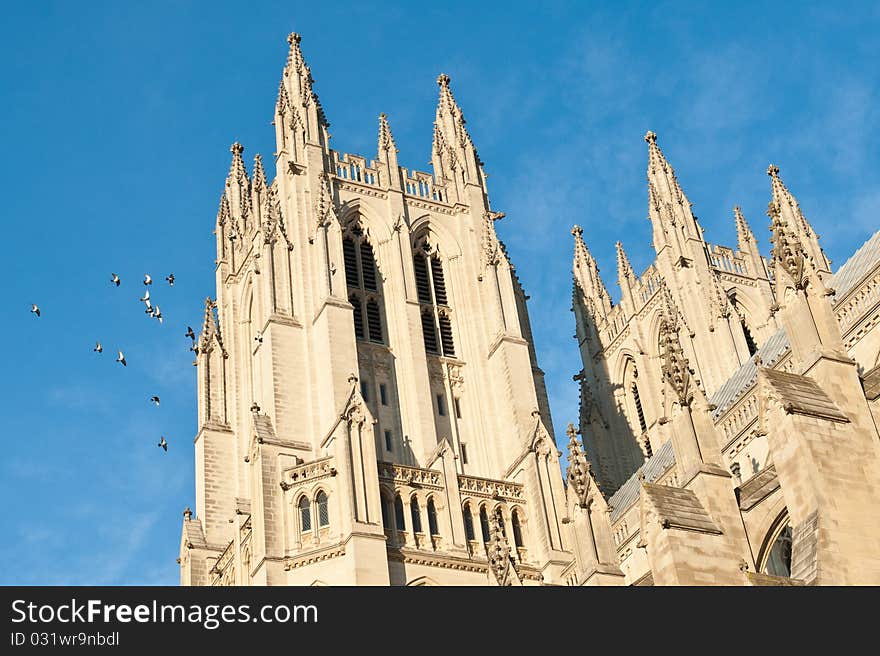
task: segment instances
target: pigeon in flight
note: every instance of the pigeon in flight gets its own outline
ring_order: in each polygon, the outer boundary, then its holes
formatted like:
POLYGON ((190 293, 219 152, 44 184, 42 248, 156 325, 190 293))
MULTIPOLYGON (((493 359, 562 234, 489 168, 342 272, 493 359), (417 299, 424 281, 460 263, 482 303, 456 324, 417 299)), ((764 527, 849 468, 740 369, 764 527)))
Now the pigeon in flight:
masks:
POLYGON ((34 314, 35 314, 36 317, 40 317, 41 313, 40 309, 36 304, 32 304, 32 306, 30 312, 34 314))
POLYGON ((144 296, 139 299, 142 302, 149 304, 150 299, 150 295, 149 290, 145 290, 145 292, 144 296))
POLYGON ((171 273, 165 278, 169 285, 173 287, 175 281, 175 277, 173 273, 171 273))
POLYGON ((103 347, 100 342, 96 342, 96 344, 93 350, 94 352, 101 353, 103 352, 103 347))
POLYGON ((158 407, 160 404, 160 400, 159 396, 155 395, 150 398, 150 401, 156 405, 158 407))
POLYGON ((119 277, 116 273, 112 273, 111 276, 111 282, 117 286, 117 287, 120 285, 121 281, 119 277))
POLYGON ((154 305, 152 316, 157 319, 160 323, 160 324, 163 323, 163 319, 161 311, 158 305, 156 305, 155 307, 154 305))
POLYGON ((168 444, 164 436, 161 436, 160 442, 156 445, 164 449, 163 450, 167 452, 168 448, 168 444))
POLYGON ((196 340, 196 337, 192 328, 192 327, 188 326, 187 329, 187 333, 186 331, 185 337, 187 337, 194 341, 196 340))
POLYGON ((145 274, 143 284, 146 285, 151 285, 152 283, 152 279, 150 275, 149 274, 145 274))
POLYGON ((123 366, 127 366, 127 364, 126 360, 122 351, 118 351, 118 356, 116 360, 116 362, 120 362, 123 366))

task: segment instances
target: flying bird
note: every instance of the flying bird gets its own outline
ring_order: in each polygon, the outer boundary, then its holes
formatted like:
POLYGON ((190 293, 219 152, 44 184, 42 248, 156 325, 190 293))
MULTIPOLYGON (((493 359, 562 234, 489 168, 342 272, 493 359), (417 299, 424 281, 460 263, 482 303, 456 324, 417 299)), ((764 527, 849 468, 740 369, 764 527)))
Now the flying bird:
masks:
POLYGON ((152 279, 150 275, 149 274, 145 274, 143 284, 146 285, 151 285, 152 283, 152 279))
POLYGON ((96 342, 96 344, 93 350, 94 352, 101 353, 103 352, 103 347, 100 342, 96 342))
POLYGON ((119 277, 116 273, 112 273, 111 276, 111 282, 117 286, 117 287, 120 285, 121 281, 119 277))
POLYGON ((157 407, 160 405, 160 400, 159 396, 155 395, 150 398, 150 401, 154 403, 157 407))
POLYGON ((120 362, 123 366, 127 366, 127 364, 126 360, 122 351, 118 351, 118 356, 116 360, 116 362, 120 362))
POLYGON ((161 323, 159 324, 163 323, 163 319, 159 305, 155 306, 154 307, 152 315, 156 319, 161 323))
POLYGON ((196 337, 192 328, 192 327, 188 326, 187 329, 187 333, 186 331, 185 337, 187 337, 194 341, 196 340, 196 337))
POLYGON ((175 277, 173 273, 170 273, 165 279, 170 284, 168 285, 173 287, 175 281, 175 277))
POLYGON ((35 314, 36 317, 40 317, 41 313, 40 309, 36 304, 32 304, 32 306, 30 312, 34 314, 35 314))
POLYGON ((163 450, 167 452, 168 448, 168 444, 164 436, 161 436, 160 442, 156 445, 164 449, 163 450))
POLYGON ((149 304, 150 299, 150 295, 149 290, 145 290, 145 292, 144 296, 139 299, 142 302, 149 304))

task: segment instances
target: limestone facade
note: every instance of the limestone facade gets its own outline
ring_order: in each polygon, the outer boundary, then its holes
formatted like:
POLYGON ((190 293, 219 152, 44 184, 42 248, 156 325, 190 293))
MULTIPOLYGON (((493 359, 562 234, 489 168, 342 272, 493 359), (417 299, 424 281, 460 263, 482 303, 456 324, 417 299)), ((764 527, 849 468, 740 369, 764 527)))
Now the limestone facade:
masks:
POLYGON ((880 532, 866 519, 880 496, 880 449, 875 419, 880 388, 876 324, 880 318, 880 233, 834 274, 815 234, 775 168, 771 168, 773 256, 765 260, 743 215, 736 210, 737 249, 709 245, 653 133, 648 134, 649 207, 657 259, 642 276, 635 276, 621 244, 617 244, 621 301, 613 304, 579 228, 575 227, 574 310, 582 361, 580 422, 568 430, 568 464, 563 478, 542 371, 538 368, 523 288, 494 225, 504 214, 491 209, 484 170, 446 76, 440 75, 430 174, 400 167, 389 119, 381 115, 375 159, 335 151, 297 34, 291 34, 275 111, 274 176, 271 181, 258 154, 248 172, 241 144, 235 143, 216 221, 216 296, 207 299, 196 350, 199 428, 195 438, 196 509, 184 513, 179 559, 182 585, 535 585, 880 583, 880 532))

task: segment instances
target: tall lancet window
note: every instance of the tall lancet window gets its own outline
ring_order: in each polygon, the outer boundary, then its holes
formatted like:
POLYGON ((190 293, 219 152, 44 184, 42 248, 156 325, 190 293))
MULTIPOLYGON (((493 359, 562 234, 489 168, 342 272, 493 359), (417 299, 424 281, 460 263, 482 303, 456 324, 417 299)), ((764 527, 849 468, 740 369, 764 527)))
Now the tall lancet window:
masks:
POLYGON ((421 307, 421 319, 425 349, 428 354, 455 357, 455 350, 452 330, 451 311, 449 306, 443 267, 435 248, 426 239, 422 239, 416 248, 413 257, 417 294, 421 307))
POLYGON ((377 343, 385 343, 383 328, 383 302, 373 248, 359 221, 356 219, 348 224, 343 236, 343 255, 345 276, 349 299, 353 307, 353 321, 356 338, 377 343))

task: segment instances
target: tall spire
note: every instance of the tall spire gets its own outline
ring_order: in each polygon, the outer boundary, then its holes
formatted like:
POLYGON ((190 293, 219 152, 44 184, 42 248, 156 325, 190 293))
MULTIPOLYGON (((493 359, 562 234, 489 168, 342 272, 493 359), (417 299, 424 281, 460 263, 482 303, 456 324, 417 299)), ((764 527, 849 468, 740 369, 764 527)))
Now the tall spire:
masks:
POLYGON ((660 332, 661 366, 663 378, 675 395, 680 405, 689 406, 692 396, 692 372, 683 351, 679 336, 680 325, 678 309, 668 288, 664 283, 661 310, 660 332))
POLYGON ((451 92, 449 75, 442 74, 436 79, 439 86, 439 97, 435 117, 432 159, 435 170, 435 175, 468 183, 483 184, 481 166, 482 164, 467 129, 463 113, 451 92))
POLYGON ((610 297, 604 284, 599 274, 599 270, 595 260, 586 245, 583 238, 583 229, 578 225, 574 225, 571 231, 575 242, 573 265, 572 271, 577 286, 593 306, 594 311, 599 311, 600 316, 604 316, 611 308, 610 297))
POLYGON ((243 159, 244 146, 236 141, 231 145, 232 159, 226 182, 226 190, 229 200, 229 208, 234 223, 242 230, 246 229, 250 216, 251 204, 250 200, 251 184, 243 159))
POLYGON ((772 164, 768 167, 767 173, 771 179, 772 198, 771 202, 779 216, 780 220, 786 223, 789 231, 797 235, 802 244, 804 251, 819 272, 830 273, 830 263, 819 243, 818 236, 802 212, 796 199, 787 188, 779 176, 779 167, 772 164))
POLYGON ((380 113, 379 118, 378 147, 378 154, 377 159, 380 161, 386 161, 390 162, 393 158, 396 166, 396 155, 398 151, 387 117, 385 113, 380 113))
POLYGON ((617 241, 615 245, 616 247, 618 280, 622 286, 627 282, 632 282, 636 280, 636 277, 631 264, 621 242, 617 241))
MULTIPOLYGON (((306 62, 300 46, 301 36, 295 32, 288 35, 289 50, 282 83, 285 87, 293 115, 291 119, 295 119, 298 112, 297 108, 303 108, 305 115, 304 122, 310 141, 317 142, 322 136, 325 141, 329 136, 326 131, 329 125, 318 97, 313 87, 314 80, 309 67, 306 62)), ((282 107, 282 94, 279 92, 279 108, 282 107)))
POLYGON ((649 194, 649 216, 654 228, 654 245, 657 252, 667 245, 672 246, 680 255, 684 254, 683 243, 680 242, 680 235, 689 238, 702 240, 702 233, 691 210, 691 206, 678 181, 674 170, 657 144, 657 135, 650 130, 644 137, 648 145, 648 161, 647 174, 649 194))
POLYGON ((738 248, 739 252, 747 252, 751 250, 755 247, 756 241, 754 235, 743 214, 739 205, 733 208, 735 219, 738 248))

